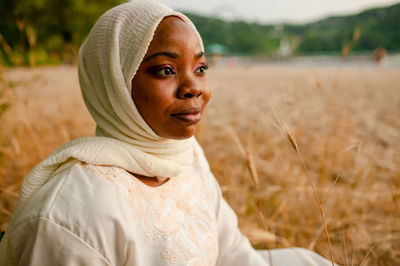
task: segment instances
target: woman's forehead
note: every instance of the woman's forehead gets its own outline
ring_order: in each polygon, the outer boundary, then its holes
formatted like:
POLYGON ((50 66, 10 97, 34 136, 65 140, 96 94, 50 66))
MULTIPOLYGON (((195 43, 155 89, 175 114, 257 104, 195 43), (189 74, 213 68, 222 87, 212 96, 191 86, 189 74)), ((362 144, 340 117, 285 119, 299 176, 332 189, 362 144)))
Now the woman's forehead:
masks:
POLYGON ((153 39, 150 45, 149 50, 153 48, 159 48, 159 46, 166 46, 179 44, 182 45, 184 44, 194 46, 198 46, 198 49, 201 49, 201 42, 195 30, 195 29, 181 19, 177 17, 173 16, 165 17, 158 26, 154 34, 153 39))

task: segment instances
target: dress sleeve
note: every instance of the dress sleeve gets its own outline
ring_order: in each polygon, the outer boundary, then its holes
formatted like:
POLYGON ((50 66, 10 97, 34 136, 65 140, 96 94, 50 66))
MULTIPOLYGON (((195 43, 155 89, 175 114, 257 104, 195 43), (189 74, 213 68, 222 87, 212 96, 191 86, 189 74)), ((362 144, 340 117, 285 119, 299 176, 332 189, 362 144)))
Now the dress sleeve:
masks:
POLYGON ((10 255, 13 265, 25 265, 29 266, 44 265, 75 266, 94 265, 104 266, 111 265, 104 257, 76 235, 65 228, 45 218, 36 218, 27 221, 16 227, 13 231, 9 233, 9 248, 10 255))
POLYGON ((239 231, 237 216, 222 196, 222 194, 219 185, 214 176, 210 173, 215 184, 215 188, 217 195, 217 207, 216 214, 219 248, 219 254, 217 262, 217 265, 242 266, 264 266, 268 264, 262 257, 250 244, 247 238, 239 231))

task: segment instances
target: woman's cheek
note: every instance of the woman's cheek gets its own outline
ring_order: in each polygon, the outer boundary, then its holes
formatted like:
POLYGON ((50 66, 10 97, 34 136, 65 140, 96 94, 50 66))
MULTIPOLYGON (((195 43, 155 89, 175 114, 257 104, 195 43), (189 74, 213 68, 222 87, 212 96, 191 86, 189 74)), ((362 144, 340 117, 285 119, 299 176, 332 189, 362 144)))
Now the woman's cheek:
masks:
POLYGON ((206 86, 206 90, 205 88, 204 92, 205 90, 204 97, 205 104, 206 106, 209 101, 211 97, 211 89, 208 85, 207 83, 206 86))

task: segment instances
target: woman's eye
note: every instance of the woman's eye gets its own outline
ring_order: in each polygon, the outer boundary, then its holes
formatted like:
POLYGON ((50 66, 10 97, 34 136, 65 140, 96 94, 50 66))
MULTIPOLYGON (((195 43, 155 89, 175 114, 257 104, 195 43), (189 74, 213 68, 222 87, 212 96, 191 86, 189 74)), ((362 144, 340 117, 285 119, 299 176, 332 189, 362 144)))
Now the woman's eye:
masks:
POLYGON ((155 72, 156 75, 160 77, 168 77, 176 73, 174 71, 171 67, 165 67, 156 71, 155 72))
POLYGON ((208 65, 204 65, 200 67, 195 70, 195 73, 201 74, 205 74, 208 68, 208 65))

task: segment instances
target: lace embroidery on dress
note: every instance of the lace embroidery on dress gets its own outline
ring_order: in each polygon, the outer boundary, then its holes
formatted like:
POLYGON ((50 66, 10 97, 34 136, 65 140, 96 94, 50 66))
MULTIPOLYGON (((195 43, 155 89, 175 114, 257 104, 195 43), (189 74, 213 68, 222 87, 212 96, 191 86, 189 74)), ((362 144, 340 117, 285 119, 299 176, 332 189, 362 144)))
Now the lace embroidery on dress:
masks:
POLYGON ((94 173, 100 174, 117 185, 123 194, 126 202, 133 211, 134 217, 140 220, 146 236, 153 241, 161 241, 165 242, 165 248, 160 251, 160 256, 172 264, 184 264, 192 266, 197 265, 215 265, 218 253, 218 245, 215 216, 215 199, 212 195, 210 185, 200 175, 197 167, 185 171, 183 175, 172 178, 164 184, 158 187, 151 187, 134 178, 125 170, 117 167, 103 166, 98 166, 87 164, 80 165, 94 173))

